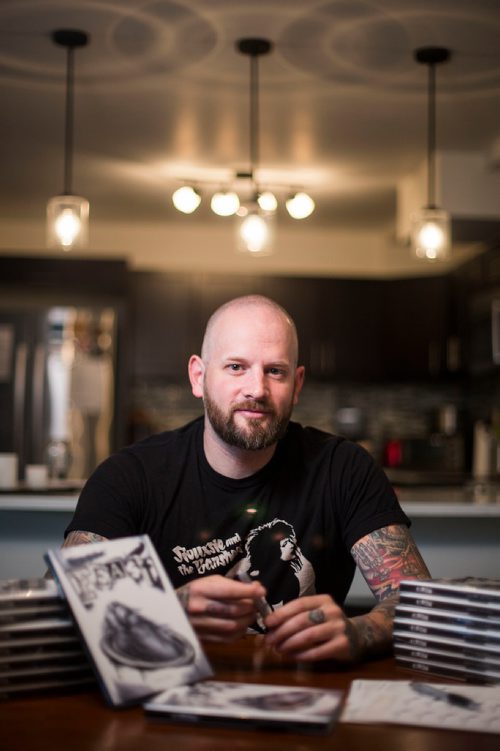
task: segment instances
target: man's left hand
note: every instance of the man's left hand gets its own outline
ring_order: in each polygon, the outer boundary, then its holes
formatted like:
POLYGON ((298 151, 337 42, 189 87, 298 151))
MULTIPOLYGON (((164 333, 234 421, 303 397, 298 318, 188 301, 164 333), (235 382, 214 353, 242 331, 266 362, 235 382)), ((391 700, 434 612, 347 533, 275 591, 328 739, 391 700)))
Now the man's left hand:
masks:
POLYGON ((298 660, 313 661, 332 659, 344 662, 356 661, 359 652, 355 627, 329 595, 324 594, 298 598, 289 602, 265 618, 265 622, 268 632, 265 637, 265 643, 279 652, 298 660))

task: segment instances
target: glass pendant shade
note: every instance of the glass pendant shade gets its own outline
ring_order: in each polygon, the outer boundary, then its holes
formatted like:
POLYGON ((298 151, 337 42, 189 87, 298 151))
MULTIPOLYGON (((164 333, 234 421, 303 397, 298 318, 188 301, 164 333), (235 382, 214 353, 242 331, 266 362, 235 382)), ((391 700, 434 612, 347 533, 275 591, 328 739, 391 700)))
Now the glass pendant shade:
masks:
POLYGON ((307 193, 301 192, 297 192, 286 201, 286 208, 291 217, 297 219, 304 219, 311 215, 315 208, 315 204, 312 198, 307 193))
POLYGON ((220 216, 232 216, 238 211, 240 204, 238 195, 232 191, 222 191, 214 194, 211 200, 211 208, 214 213, 220 216))
POLYGON ((201 202, 201 196, 197 190, 190 186, 182 186, 173 193, 172 198, 173 203, 176 209, 186 214, 191 214, 197 209, 201 202))
POLYGON ((432 207, 424 207, 412 216, 412 247, 417 258, 432 261, 446 260, 449 256, 451 251, 451 240, 450 217, 449 213, 443 209, 432 207))
POLYGON ((258 256, 271 254, 273 250, 274 230, 274 224, 272 215, 268 213, 262 213, 257 210, 252 210, 238 222, 238 228, 237 247, 238 251, 245 252, 258 256))
POLYGON ((61 195, 50 198, 47 204, 47 243, 49 247, 67 251, 72 249, 85 247, 88 241, 89 207, 89 202, 83 197, 72 195, 61 195))

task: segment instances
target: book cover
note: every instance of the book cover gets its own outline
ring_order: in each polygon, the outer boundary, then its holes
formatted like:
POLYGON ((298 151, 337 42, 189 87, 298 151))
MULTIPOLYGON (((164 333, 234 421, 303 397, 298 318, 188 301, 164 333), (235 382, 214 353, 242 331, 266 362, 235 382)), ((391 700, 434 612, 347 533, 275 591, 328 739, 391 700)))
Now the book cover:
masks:
POLYGON ((459 608, 449 608, 445 600, 431 608, 426 605, 420 605, 417 601, 411 602, 401 599, 396 606, 396 614, 404 618, 413 618, 420 621, 427 621, 437 623, 446 623, 456 625, 469 625, 475 628, 489 628, 500 629, 500 610, 497 613, 488 611, 479 613, 466 606, 459 608))
POLYGON ((471 668, 476 667, 482 668, 486 665, 490 665, 496 670, 500 670, 500 654, 495 655, 489 652, 479 652, 474 650, 445 648, 441 649, 434 647, 420 648, 397 641, 394 644, 394 653, 396 657, 399 655, 425 661, 434 659, 446 663, 450 663, 471 668))
POLYGON ((446 646, 458 649, 466 649, 495 654, 500 654, 500 642, 493 643, 471 642, 462 635, 458 636, 454 634, 449 636, 443 633, 438 635, 416 633, 402 629, 396 623, 393 633, 393 639, 394 643, 399 642, 418 647, 425 647, 433 645, 437 645, 446 646))
POLYGON ((488 643, 500 645, 500 629, 494 629, 486 627, 483 629, 479 629, 468 626, 460 625, 452 625, 444 623, 436 623, 408 618, 403 618, 399 616, 395 616, 394 621, 394 628, 400 631, 405 630, 414 633, 435 635, 446 634, 453 637, 458 637, 471 642, 488 643))
POLYGON ((212 671, 199 642, 180 604, 174 589, 147 535, 142 535, 47 551, 46 560, 63 590, 107 700, 115 707, 139 702, 170 687, 195 681, 211 675, 212 671))
MULTIPOLYGON (((428 684, 417 681, 356 679, 352 681, 347 699, 340 721, 350 723, 387 723, 420 727, 431 727, 481 733, 500 733, 500 693, 496 686, 453 685, 436 683, 428 684), (429 686, 429 691, 419 689, 429 686)), ((417 740, 414 745, 422 747, 428 746, 424 739, 421 743, 417 740)), ((436 748, 444 743, 442 739, 436 741, 436 748)), ((453 749, 454 744, 452 739, 449 745, 453 749)))
POLYGON ((500 601, 490 601, 470 600, 465 597, 452 596, 448 593, 437 593, 427 594, 419 592, 414 589, 402 589, 399 594, 399 603, 431 610, 436 609, 444 609, 456 611, 460 613, 468 613, 479 616, 492 617, 500 618, 500 601))
POLYGON ((327 690, 296 686, 242 683, 219 681, 204 681, 194 685, 175 688, 156 696, 143 705, 146 714, 157 719, 192 723, 279 729, 293 732, 308 731, 324 732, 330 729, 336 718, 341 706, 342 692, 335 690, 327 690))
POLYGON ((500 605, 500 580, 495 579, 471 577, 459 578, 442 578, 423 580, 403 580, 400 584, 401 591, 408 590, 423 594, 437 594, 455 596, 474 601, 478 601, 495 602, 500 605))
POLYGON ((500 670, 497 670, 490 666, 477 664, 473 667, 468 667, 464 665, 457 665, 432 659, 424 660, 418 660, 408 657, 399 654, 396 658, 397 665, 421 672, 426 673, 454 678, 460 680, 479 683, 492 684, 500 683, 500 670))

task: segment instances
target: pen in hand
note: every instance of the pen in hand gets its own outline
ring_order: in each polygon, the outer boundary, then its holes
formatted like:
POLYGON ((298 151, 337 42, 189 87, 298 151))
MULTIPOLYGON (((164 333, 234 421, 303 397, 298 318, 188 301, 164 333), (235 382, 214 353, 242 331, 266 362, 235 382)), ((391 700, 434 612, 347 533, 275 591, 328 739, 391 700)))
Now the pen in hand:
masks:
MULTIPOLYGON (((256 608, 262 618, 263 619, 272 612, 274 612, 272 608, 264 597, 260 597, 255 600, 256 608)), ((248 583, 253 582, 247 572, 240 571, 235 574, 234 578, 242 582, 248 583)), ((264 626, 263 628, 264 632, 266 630, 264 626)))
POLYGON ((410 687, 419 694, 427 696, 436 700, 445 701, 454 706, 460 707, 471 710, 479 710, 480 704, 472 699, 459 693, 439 688, 431 684, 416 682, 411 682, 410 687))

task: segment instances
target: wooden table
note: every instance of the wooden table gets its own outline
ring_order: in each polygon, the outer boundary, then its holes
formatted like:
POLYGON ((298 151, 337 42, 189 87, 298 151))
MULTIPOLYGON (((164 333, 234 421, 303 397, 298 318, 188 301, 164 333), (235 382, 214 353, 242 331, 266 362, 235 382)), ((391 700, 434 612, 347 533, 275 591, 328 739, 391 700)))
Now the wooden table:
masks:
MULTIPOLYGON (((407 726, 337 724, 330 733, 324 736, 195 726, 155 722, 145 717, 141 707, 119 710, 108 708, 97 688, 73 694, 41 695, 0 702, 0 747, 6 751, 179 751, 312 751, 324 749, 347 751, 468 751, 498 751, 500 742, 499 735, 422 728, 407 726)), ((340 669, 333 666, 304 667, 281 659, 263 650, 258 637, 249 636, 233 645, 207 646, 207 654, 213 665, 216 679, 336 688, 346 692, 352 680, 358 678, 407 680, 411 677, 420 676, 397 666, 392 658, 370 662, 352 669, 340 669)), ((425 680, 448 681, 426 676, 425 680)))

